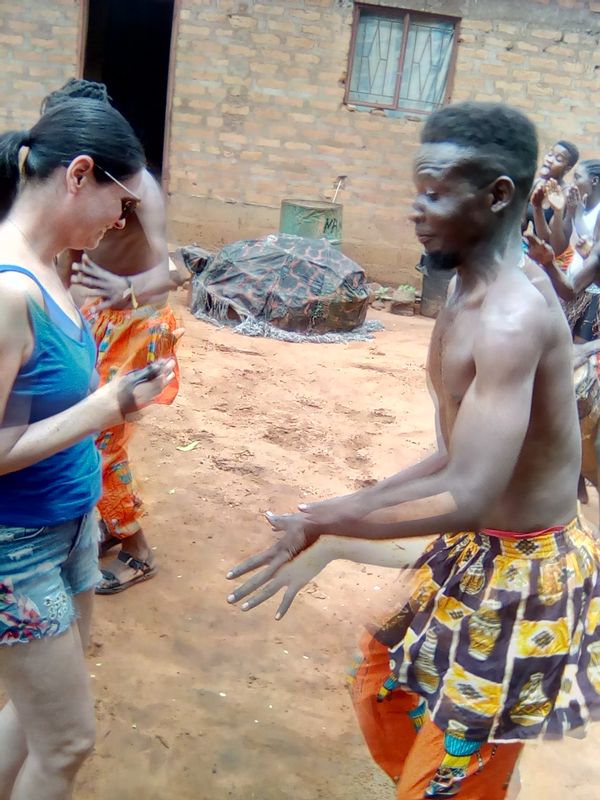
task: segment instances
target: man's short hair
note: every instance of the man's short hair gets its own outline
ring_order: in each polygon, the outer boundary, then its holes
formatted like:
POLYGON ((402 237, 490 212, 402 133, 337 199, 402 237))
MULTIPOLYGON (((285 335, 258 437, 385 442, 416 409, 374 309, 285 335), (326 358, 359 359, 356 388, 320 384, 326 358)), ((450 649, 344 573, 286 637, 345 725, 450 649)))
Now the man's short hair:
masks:
POLYGON ((560 146, 566 150, 569 154, 569 161, 568 163, 570 169, 578 162, 580 154, 577 146, 573 143, 567 140, 557 140, 556 145, 560 146))
POLYGON ((465 102, 442 108, 429 117, 421 132, 422 144, 451 143, 477 152, 474 163, 483 182, 491 181, 503 174, 512 179, 519 199, 524 201, 528 196, 536 173, 538 153, 538 140, 535 126, 527 116, 518 110, 503 104, 465 102))

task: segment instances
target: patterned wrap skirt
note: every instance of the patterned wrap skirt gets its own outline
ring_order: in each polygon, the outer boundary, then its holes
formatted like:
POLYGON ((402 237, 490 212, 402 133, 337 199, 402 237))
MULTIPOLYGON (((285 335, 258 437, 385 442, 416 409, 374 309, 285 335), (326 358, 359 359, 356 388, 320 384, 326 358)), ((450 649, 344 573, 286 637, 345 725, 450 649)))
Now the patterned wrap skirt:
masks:
POLYGON ((391 673, 380 691, 381 699, 398 687, 406 687, 425 699, 432 721, 456 740, 499 742, 521 741, 538 737, 557 738, 600 715, 600 541, 575 521, 564 527, 551 529, 532 538, 506 538, 471 532, 443 535, 431 544, 416 564, 411 595, 406 605, 375 634, 376 639, 389 648, 391 673))

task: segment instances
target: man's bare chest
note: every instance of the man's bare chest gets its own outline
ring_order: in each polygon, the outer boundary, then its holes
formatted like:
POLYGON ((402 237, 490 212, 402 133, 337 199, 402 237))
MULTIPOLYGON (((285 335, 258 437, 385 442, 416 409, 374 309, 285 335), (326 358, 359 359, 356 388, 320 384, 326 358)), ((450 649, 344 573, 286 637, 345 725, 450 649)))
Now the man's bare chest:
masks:
POLYGON ((433 332, 430 348, 428 366, 430 377, 442 406, 459 406, 465 394, 475 378, 475 365, 474 356, 479 318, 479 309, 455 311, 444 308, 440 313, 433 332))

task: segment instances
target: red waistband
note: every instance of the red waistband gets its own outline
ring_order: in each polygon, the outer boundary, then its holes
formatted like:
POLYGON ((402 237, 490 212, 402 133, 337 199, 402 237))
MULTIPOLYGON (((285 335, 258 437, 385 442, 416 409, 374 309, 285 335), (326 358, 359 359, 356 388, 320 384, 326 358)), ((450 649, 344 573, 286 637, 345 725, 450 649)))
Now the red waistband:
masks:
POLYGON ((562 525, 560 526, 556 526, 541 530, 529 532, 516 532, 486 528, 481 530, 481 533, 494 537, 505 539, 528 539, 546 535, 563 531, 566 526, 562 525))

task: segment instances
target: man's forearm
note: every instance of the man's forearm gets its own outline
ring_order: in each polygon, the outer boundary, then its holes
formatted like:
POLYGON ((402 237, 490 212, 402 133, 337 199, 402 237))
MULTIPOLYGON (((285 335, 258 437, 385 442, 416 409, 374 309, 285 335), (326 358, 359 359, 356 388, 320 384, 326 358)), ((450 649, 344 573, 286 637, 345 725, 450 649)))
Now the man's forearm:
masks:
POLYGON ((169 277, 168 260, 147 271, 130 276, 128 278, 138 302, 144 304, 151 302, 164 302, 167 300, 169 291, 174 288, 174 284, 169 277))
POLYGON ((422 460, 379 482, 356 493, 365 502, 365 513, 369 513, 377 509, 395 505, 402 500, 398 492, 408 483, 434 475, 446 467, 448 463, 448 456, 446 452, 437 451, 422 460))
POLYGON ((434 496, 406 502, 400 505, 375 511, 359 519, 319 526, 315 526, 315 531, 322 535, 330 535, 371 540, 401 539, 405 537, 434 535, 453 531, 473 529, 477 526, 475 514, 466 509, 459 507, 450 492, 443 492, 434 496))
POLYGON ((550 263, 542 265, 552 284, 558 296, 563 300, 568 301, 572 301, 577 295, 571 282, 555 260, 550 263))
POLYGON ((484 502, 484 493, 481 487, 474 485, 468 486, 465 479, 459 481, 454 478, 452 472, 445 470, 427 477, 415 480, 395 488, 393 504, 390 496, 380 495, 378 507, 373 503, 371 509, 363 515, 320 525, 316 520, 315 532, 354 538, 379 539, 401 538, 405 536, 427 535, 456 530, 470 529, 476 525, 484 502))
POLYGON ((311 505, 320 513, 326 513, 336 519, 353 519, 361 517, 379 508, 396 504, 401 501, 402 495, 398 494, 407 483, 433 475, 445 467, 448 461, 447 455, 441 452, 437 452, 387 478, 361 490, 349 494, 328 499, 311 505))

